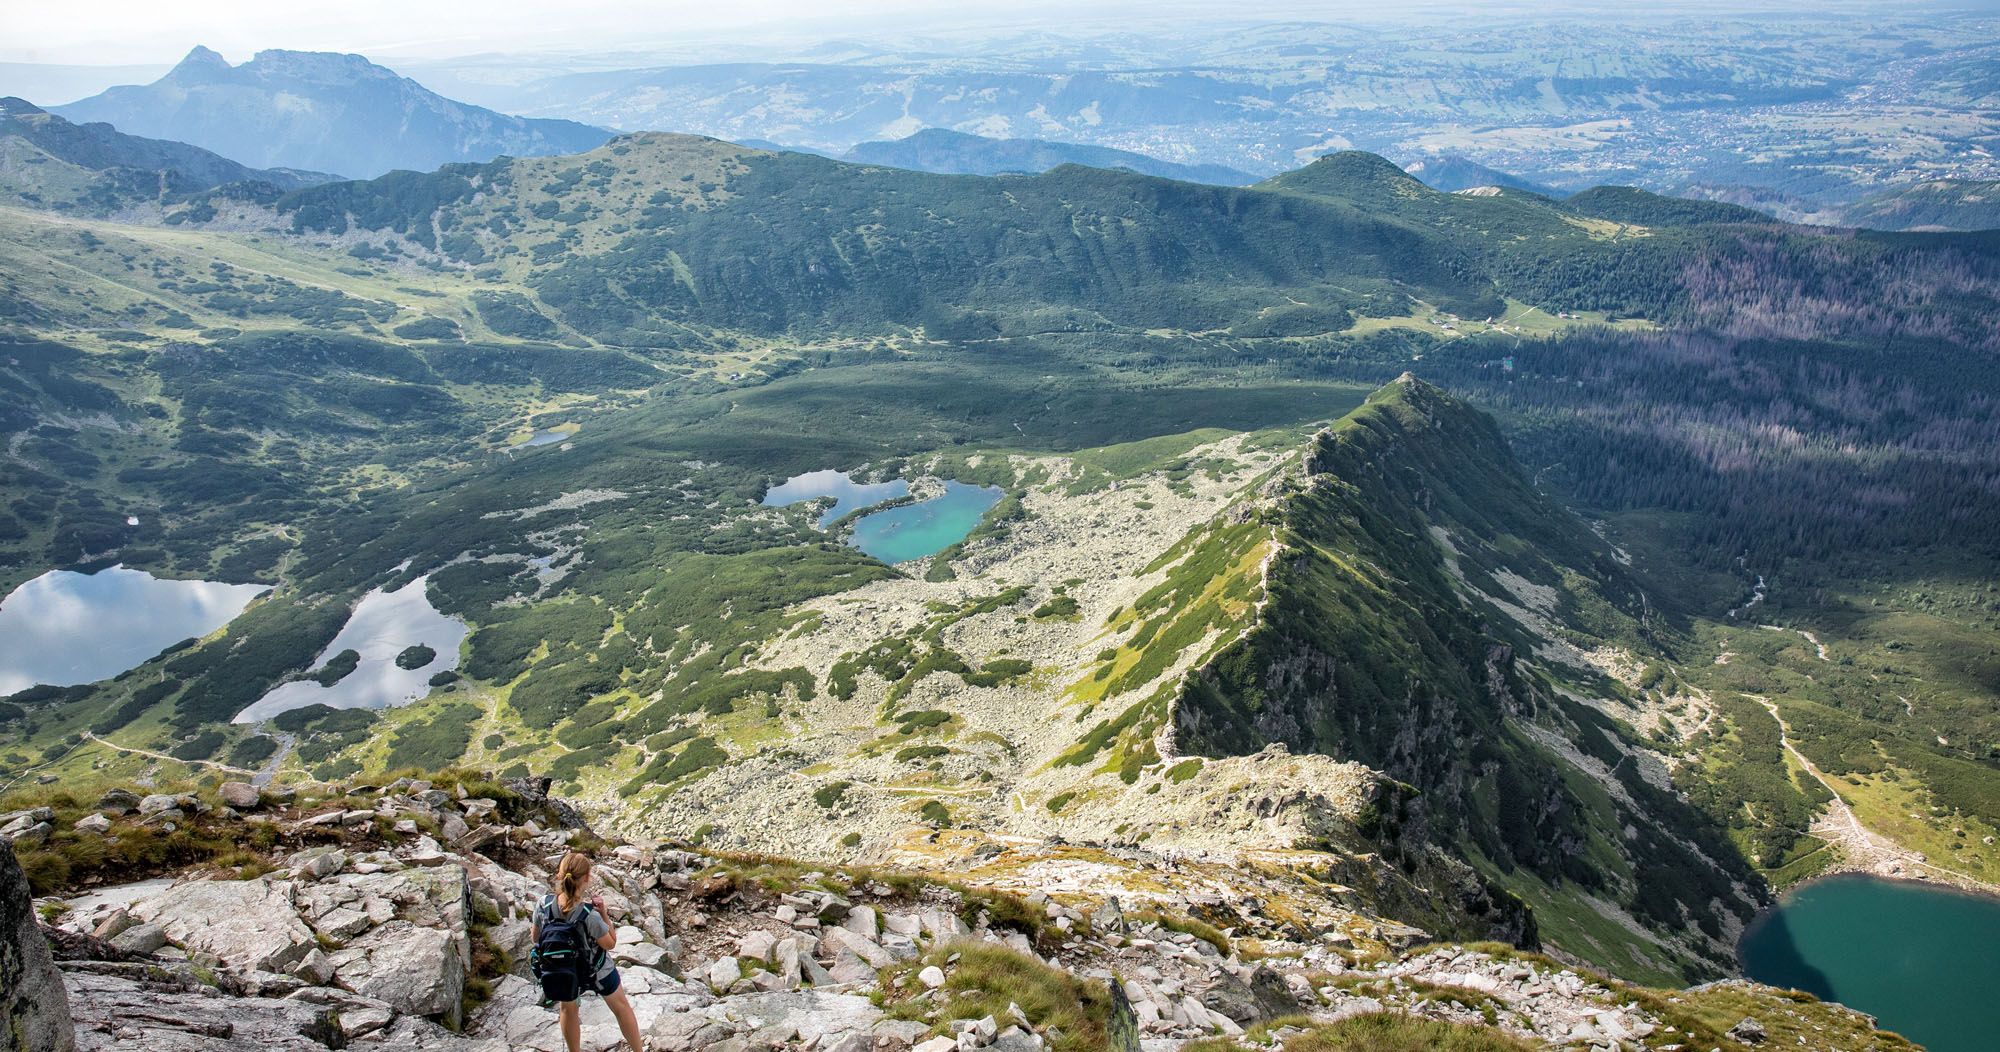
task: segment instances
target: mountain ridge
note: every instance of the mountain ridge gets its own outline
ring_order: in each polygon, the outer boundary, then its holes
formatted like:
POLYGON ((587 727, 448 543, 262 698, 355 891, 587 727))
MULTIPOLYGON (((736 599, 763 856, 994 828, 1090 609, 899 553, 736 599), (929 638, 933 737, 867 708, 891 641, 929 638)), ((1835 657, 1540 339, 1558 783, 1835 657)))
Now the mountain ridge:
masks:
POLYGON ((175 201, 203 191, 234 184, 243 195, 271 200, 282 193, 334 178, 321 173, 279 169, 254 169, 198 147, 177 142, 127 135, 104 123, 76 124, 20 98, 0 98, 0 141, 21 152, 0 176, 0 184, 22 202, 49 207, 79 208, 102 215, 132 200, 175 201), (31 169, 51 162, 69 170, 67 180, 53 178, 50 172, 31 169), (49 190, 65 191, 60 197, 48 197, 49 190))
POLYGON ((235 67, 209 48, 198 46, 153 85, 118 87, 53 109, 71 120, 107 122, 128 132, 191 143, 247 164, 338 172, 347 177, 371 177, 399 169, 429 171, 447 163, 487 161, 502 154, 529 155, 572 152, 597 146, 611 134, 571 121, 514 117, 449 100, 359 55, 271 49, 235 67))
POLYGON ((881 164, 941 174, 1036 174, 1070 162, 1091 167, 1125 169, 1144 174, 1190 182, 1241 186, 1258 182, 1257 176, 1219 165, 1190 165, 1161 160, 1142 153, 1094 145, 1019 138, 999 139, 931 127, 897 140, 876 140, 857 144, 840 157, 856 163, 881 164))

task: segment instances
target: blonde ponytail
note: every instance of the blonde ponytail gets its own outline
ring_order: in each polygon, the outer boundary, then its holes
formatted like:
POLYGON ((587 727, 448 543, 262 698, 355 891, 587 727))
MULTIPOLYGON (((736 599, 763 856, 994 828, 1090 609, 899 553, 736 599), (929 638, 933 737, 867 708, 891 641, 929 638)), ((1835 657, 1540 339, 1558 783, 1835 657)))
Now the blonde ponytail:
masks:
POLYGON ((564 914, 576 907, 580 891, 591 875, 593 865, 588 855, 578 851, 570 851, 563 858, 558 866, 554 879, 554 887, 559 908, 564 914))

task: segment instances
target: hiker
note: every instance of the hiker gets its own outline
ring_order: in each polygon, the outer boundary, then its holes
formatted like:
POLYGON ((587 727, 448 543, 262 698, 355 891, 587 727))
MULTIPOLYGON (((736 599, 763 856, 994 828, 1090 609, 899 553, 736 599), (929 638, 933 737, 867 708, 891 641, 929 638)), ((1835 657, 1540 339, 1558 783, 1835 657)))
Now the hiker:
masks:
POLYGON ((533 968, 542 985, 545 1001, 557 1004, 562 1035, 570 1052, 579 1052, 581 1032, 579 997, 590 990, 601 996, 617 1021, 624 1040, 633 1052, 643 1052, 635 1015, 609 953, 617 942, 600 896, 583 897, 593 874, 589 855, 571 850, 562 858, 553 880, 554 892, 543 899, 533 915, 533 968))

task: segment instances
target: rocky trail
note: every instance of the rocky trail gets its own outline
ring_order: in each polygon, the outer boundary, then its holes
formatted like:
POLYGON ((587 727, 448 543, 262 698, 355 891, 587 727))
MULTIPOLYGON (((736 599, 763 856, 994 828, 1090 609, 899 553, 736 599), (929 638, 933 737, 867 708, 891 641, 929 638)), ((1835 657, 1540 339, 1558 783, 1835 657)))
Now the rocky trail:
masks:
POLYGON ((1931 863, 1923 854, 1909 850, 1897 842, 1866 827, 1840 793, 1839 788, 1792 743, 1791 732, 1775 704, 1766 697, 1745 694, 1768 711, 1781 730, 1781 742, 1787 754, 1832 796, 1824 812, 1815 820, 1809 832, 1837 847, 1842 859, 1835 868, 1887 877, 1924 880, 1936 878, 1959 887, 2000 896, 2000 888, 1970 875, 1931 863))
MULTIPOLYGON (((1277 920, 1295 890, 1274 861, 1254 866, 1126 853, 1123 876, 1144 891, 1107 894, 1112 867, 1025 843, 1014 849, 1040 861, 1007 880, 975 879, 981 865, 959 865, 952 874, 830 866, 603 840, 540 779, 466 785, 407 780, 335 794, 225 782, 213 798, 113 791, 74 821, 48 807, 0 817, 14 848, 34 852, 63 820, 80 836, 116 840, 144 826, 218 832, 270 846, 268 863, 187 868, 162 879, 37 900, 32 921, 12 851, 0 851, 0 892, 23 918, 22 952, 0 956, 38 971, 8 985, 66 1005, 59 1036, 36 1048, 305 1052, 335 1048, 558 1052, 562 1039, 526 970, 532 914, 556 861, 573 845, 592 848, 621 973, 650 1052, 1075 1050, 1170 1052, 1201 1039, 1234 1042, 1220 1049, 1273 1047, 1310 1027, 1377 1012, 1497 1029, 1546 1048, 1721 1048, 1680 1005, 1540 956, 1495 945, 1415 948, 1424 932, 1322 900, 1310 924, 1277 920), (1034 989, 1099 990, 1102 1035, 1056 1019, 1034 989), (1000 973, 1025 1006, 979 988, 1000 973), (32 946, 46 939, 55 961, 41 964, 32 946)), ((1721 995, 1757 1009, 1753 1027, 1801 1025, 1797 1047, 1835 1049, 1873 1025, 1865 1017, 1745 988, 1721 995)), ((584 1000, 584 1049, 618 1048, 618 1030, 600 1000, 584 1000)), ((1008 849, 981 844, 971 850, 987 869, 1008 849)))

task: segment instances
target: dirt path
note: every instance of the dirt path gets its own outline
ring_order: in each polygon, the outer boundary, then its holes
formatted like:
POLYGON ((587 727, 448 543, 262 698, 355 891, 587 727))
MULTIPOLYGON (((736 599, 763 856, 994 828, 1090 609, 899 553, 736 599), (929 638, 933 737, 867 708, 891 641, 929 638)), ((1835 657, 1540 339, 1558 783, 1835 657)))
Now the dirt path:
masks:
POLYGON ((1990 894, 2000 895, 2000 887, 1964 873, 1937 865, 1863 825, 1834 784, 1792 743, 1789 730, 1776 705, 1764 696, 1743 694, 1763 706, 1780 727, 1782 747, 1800 766, 1826 789, 1832 798, 1824 812, 1816 819, 1810 832, 1840 848, 1847 868, 1886 877, 1908 876, 1909 872, 1935 874, 1945 878, 1945 882, 1990 894))
POLYGON ((94 742, 119 752, 148 757, 159 761, 194 766, 208 767, 223 771, 254 777, 257 772, 209 760, 184 760, 162 753, 131 747, 122 746, 100 737, 86 730, 83 735, 86 740, 94 742))

